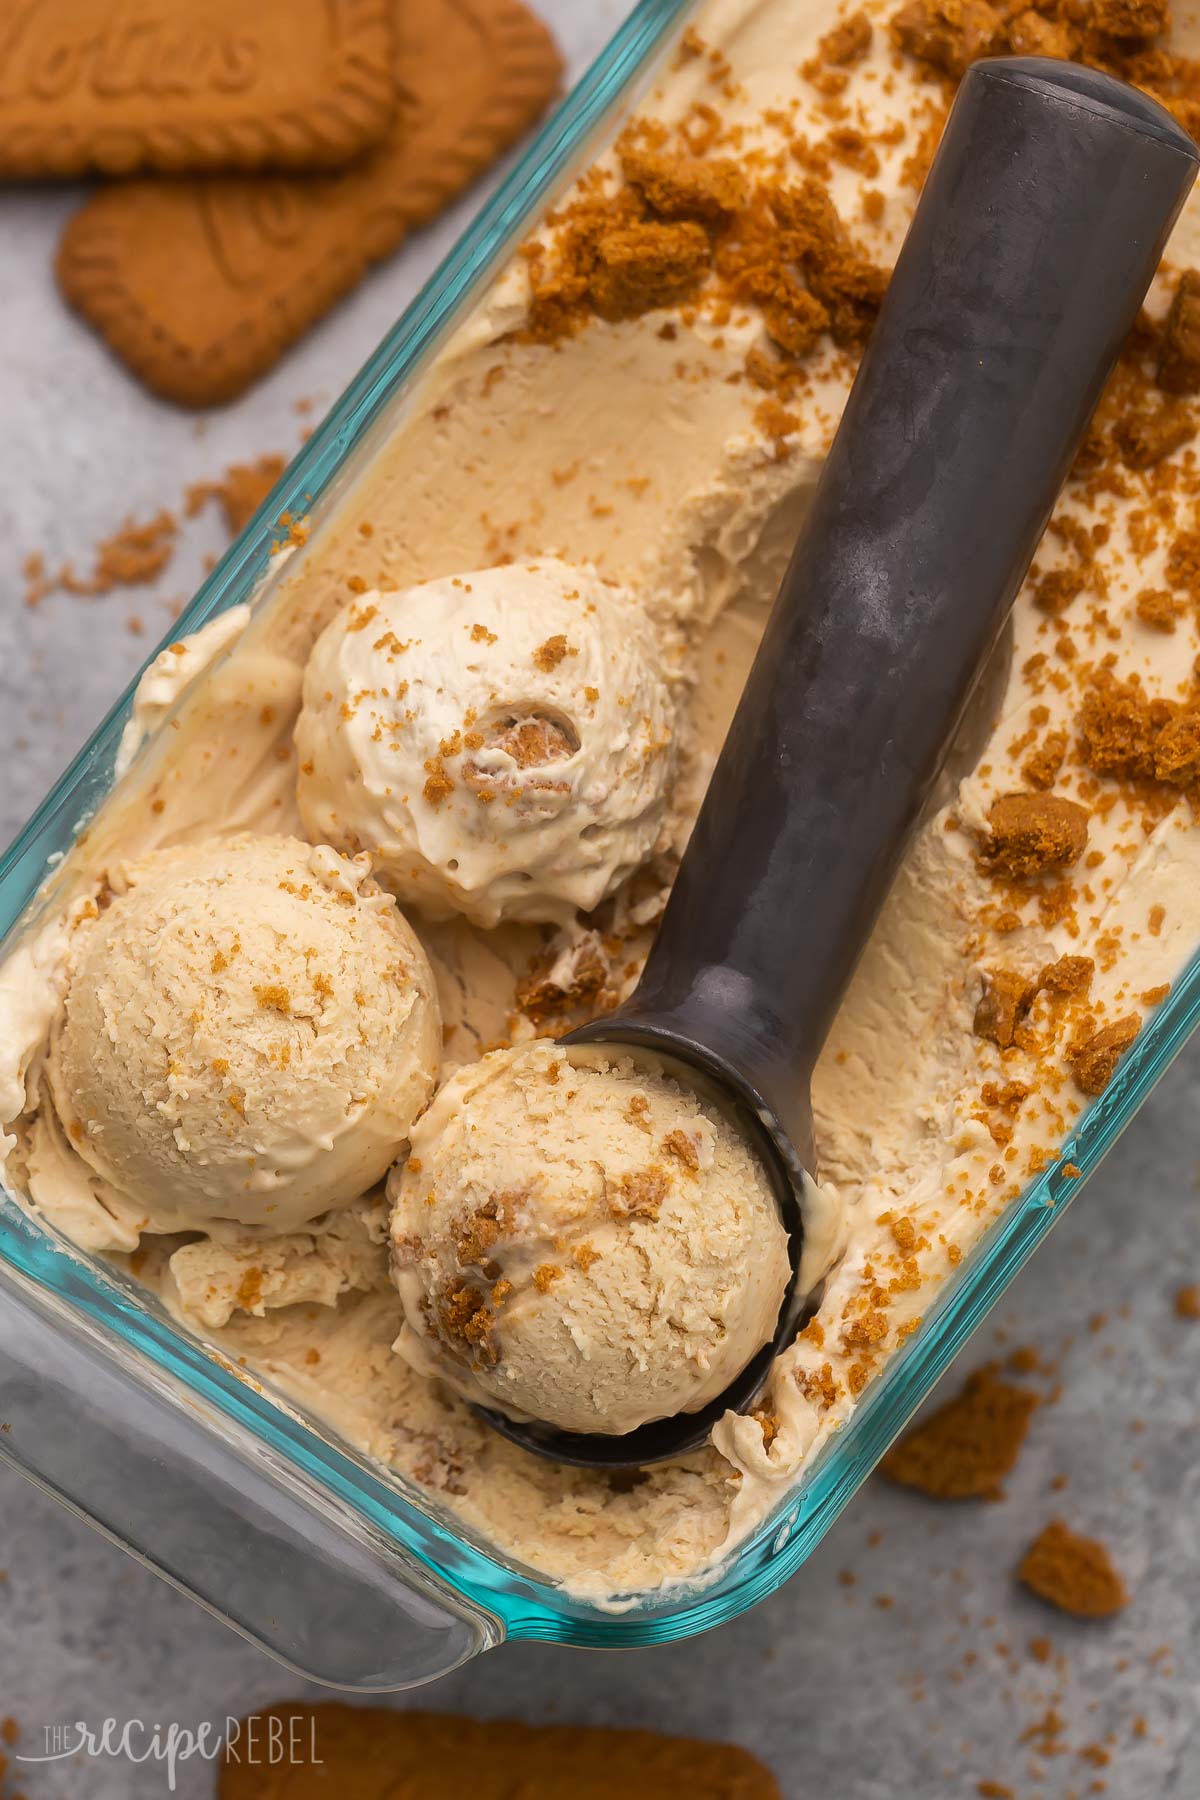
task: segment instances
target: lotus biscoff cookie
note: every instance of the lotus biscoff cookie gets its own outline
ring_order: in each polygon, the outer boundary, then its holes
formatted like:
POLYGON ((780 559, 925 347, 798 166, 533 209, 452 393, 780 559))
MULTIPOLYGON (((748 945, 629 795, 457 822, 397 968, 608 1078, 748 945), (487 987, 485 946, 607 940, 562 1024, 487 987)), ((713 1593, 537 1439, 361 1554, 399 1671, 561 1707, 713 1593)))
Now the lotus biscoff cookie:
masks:
POLYGON ((123 176, 143 170, 180 171, 338 168, 383 139, 397 111, 392 0, 206 0, 203 5, 166 0, 0 0, 0 179, 64 177, 94 172, 123 176))
POLYGON ((229 1735, 218 1800, 312 1800, 334 1794, 345 1800, 523 1800, 682 1800, 782 1800, 779 1785, 764 1764, 743 1748, 638 1730, 614 1730, 567 1725, 534 1726, 508 1721, 480 1722, 452 1715, 418 1711, 394 1712, 329 1703, 313 1706, 284 1703, 244 1719, 229 1735))
POLYGON ((518 0, 392 0, 401 105, 388 139, 362 162, 336 177, 142 179, 98 192, 68 224, 57 259, 61 291, 150 389, 185 406, 207 406, 234 398, 273 365, 285 350, 361 279, 368 266, 392 253, 410 228, 431 218, 534 122, 558 87, 562 65, 550 34, 518 0))

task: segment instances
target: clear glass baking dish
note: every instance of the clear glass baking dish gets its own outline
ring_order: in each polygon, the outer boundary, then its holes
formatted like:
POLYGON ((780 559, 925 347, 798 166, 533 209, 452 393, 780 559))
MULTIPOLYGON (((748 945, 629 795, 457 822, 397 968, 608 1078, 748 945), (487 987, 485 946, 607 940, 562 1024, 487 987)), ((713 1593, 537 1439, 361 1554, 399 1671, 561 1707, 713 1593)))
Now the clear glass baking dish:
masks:
MULTIPOLYGON (((1036 1245, 1092 1171, 1195 1026, 1200 1009, 1200 955, 1195 957, 1060 1154, 1009 1208, 958 1269, 915 1334, 868 1390, 849 1423, 782 1498, 774 1514, 705 1583, 633 1600, 620 1612, 590 1604, 500 1560, 376 1466, 242 1381, 117 1272, 48 1236, 8 1195, 0 1195, 0 1453, 120 1544, 284 1662, 316 1679, 369 1692, 403 1689, 432 1679, 507 1638, 535 1638, 611 1648, 679 1639, 732 1619, 775 1589, 801 1565, 1036 1245)), ((171 632, 178 637, 270 585, 271 522, 286 508, 320 524, 430 361, 556 189, 582 167, 600 130, 643 89, 695 9, 690 0, 643 0, 326 419, 171 632)), ((133 689, 122 697, 0 861, 0 946, 36 914, 39 887, 108 792, 133 689)))

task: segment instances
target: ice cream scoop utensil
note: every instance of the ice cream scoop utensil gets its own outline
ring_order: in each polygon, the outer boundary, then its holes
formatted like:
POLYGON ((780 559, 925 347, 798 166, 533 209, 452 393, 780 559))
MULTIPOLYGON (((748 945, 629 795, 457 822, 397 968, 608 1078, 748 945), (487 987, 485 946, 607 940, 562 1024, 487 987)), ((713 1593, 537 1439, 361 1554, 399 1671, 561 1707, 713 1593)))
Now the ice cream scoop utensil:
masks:
MULTIPOLYGON (((1083 67, 1038 58, 976 63, 965 76, 639 985, 617 1012, 573 1034, 573 1041, 653 1053, 723 1097, 770 1166, 798 1262, 803 1237, 799 1203, 805 1171, 816 1172, 809 1084, 815 1061, 981 668, 1007 617, 1104 384, 1154 274, 1168 233, 1197 173, 1198 150, 1166 111, 1133 88, 1083 67)), ((624 1437, 572 1436, 492 1418, 512 1438, 563 1461, 612 1466, 643 1464, 698 1447, 723 1409, 750 1405, 772 1358, 794 1332, 799 1301, 794 1280, 774 1339, 712 1407, 643 1426, 624 1437)))

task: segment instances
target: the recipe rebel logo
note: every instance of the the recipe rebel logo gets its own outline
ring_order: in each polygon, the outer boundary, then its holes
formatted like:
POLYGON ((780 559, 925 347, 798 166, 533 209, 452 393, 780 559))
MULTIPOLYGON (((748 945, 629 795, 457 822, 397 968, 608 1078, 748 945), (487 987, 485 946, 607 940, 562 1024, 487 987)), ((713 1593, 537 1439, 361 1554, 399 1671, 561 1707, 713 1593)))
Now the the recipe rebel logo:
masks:
POLYGON ((167 1792, 176 1792, 179 1765, 191 1760, 264 1767, 321 1765, 323 1761, 317 1750, 317 1720, 310 1712, 291 1714, 274 1711, 218 1721, 204 1721, 193 1727, 176 1722, 105 1719, 96 1726, 83 1721, 41 1726, 42 1751, 13 1752, 12 1761, 25 1764, 51 1763, 74 1758, 123 1760, 135 1765, 162 1764, 167 1792))

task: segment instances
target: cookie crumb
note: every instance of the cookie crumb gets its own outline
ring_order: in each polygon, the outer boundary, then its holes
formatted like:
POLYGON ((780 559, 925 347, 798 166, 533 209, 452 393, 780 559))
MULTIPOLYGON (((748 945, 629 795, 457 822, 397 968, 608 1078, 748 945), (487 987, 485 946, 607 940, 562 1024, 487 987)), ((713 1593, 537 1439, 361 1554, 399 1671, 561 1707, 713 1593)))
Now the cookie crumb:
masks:
POLYGON ((1000 13, 984 0, 912 0, 891 17, 890 33, 897 48, 953 76, 961 76, 971 62, 996 53, 1004 48, 1005 27, 1000 13))
POLYGON ((842 67, 859 61, 869 51, 873 38, 873 28, 865 11, 860 10, 849 16, 821 38, 818 45, 819 54, 822 62, 842 67))
POLYGON ((1069 997, 1086 993, 1094 976, 1095 965, 1093 958, 1077 955, 1064 955, 1053 963, 1044 965, 1037 979, 1038 990, 1046 992, 1056 997, 1069 997))
POLYGON ((1068 742, 1065 732, 1056 730, 1047 733, 1041 744, 1030 755, 1022 765, 1021 774, 1031 788, 1042 792, 1052 787, 1060 772, 1067 752, 1068 742))
POLYGON ((1048 1524, 1025 1553, 1018 1570, 1018 1579, 1035 1594, 1060 1610, 1078 1618, 1103 1618, 1118 1612, 1128 1604, 1129 1595, 1104 1543, 1072 1532, 1060 1519, 1048 1524))
POLYGON ((700 1162, 699 1153, 694 1139, 679 1127, 670 1132, 663 1141, 663 1151, 677 1160, 688 1170, 694 1173, 699 1169, 700 1162))
POLYGON ((1189 268, 1182 273, 1165 322, 1160 343, 1157 378, 1160 387, 1173 394, 1193 394, 1200 390, 1200 272, 1189 268))
POLYGON ((577 654, 563 634, 557 634, 549 638, 534 651, 533 658, 536 667, 544 673, 550 673, 569 655, 577 654))
POLYGON ((185 491, 185 513, 192 518, 212 499, 219 504, 229 536, 237 536, 253 516, 281 476, 287 460, 280 454, 265 454, 254 462, 231 464, 217 481, 196 483, 185 491))
POLYGON ((1166 590, 1146 588, 1140 591, 1135 600, 1135 611, 1138 618, 1152 629, 1167 634, 1175 632, 1177 621, 1184 609, 1181 601, 1166 590))
POLYGON ((666 220, 689 220, 720 223, 734 213, 746 200, 746 180, 738 164, 729 159, 692 157, 640 149, 626 149, 620 160, 625 180, 638 191, 654 212, 666 220))
POLYGON ((609 1201, 610 1210, 616 1218, 644 1218, 657 1221, 663 1200, 667 1195, 670 1184, 665 1172, 657 1165, 647 1169, 627 1173, 616 1182, 609 1201))
POLYGON ((1021 878, 1070 865, 1079 859, 1088 841, 1088 814, 1083 806, 1052 794, 1012 793, 995 800, 988 813, 989 838, 981 854, 985 864, 997 872, 1021 878))
POLYGON ((1067 1053, 1076 1084, 1085 1095, 1094 1097, 1102 1094, 1111 1080, 1120 1057, 1134 1041, 1141 1028, 1140 1015, 1128 1015, 1075 1044, 1067 1053))
POLYGON ((976 1035, 994 1042, 1001 1048, 1009 1048, 1013 1043, 1018 1027, 1028 1012, 1036 992, 1034 984, 1023 975, 1013 970, 1000 969, 985 973, 985 988, 974 1013, 973 1028, 976 1035))
POLYGON ((1194 437, 1197 429, 1197 422, 1188 409, 1177 403, 1168 403, 1152 411, 1131 410, 1119 418, 1113 430, 1113 437, 1124 463, 1131 469, 1143 471, 1154 467, 1194 437))
POLYGON ((622 321, 682 300, 694 291, 710 264, 710 244, 702 227, 691 220, 674 223, 643 221, 615 227, 603 233, 595 244, 595 262, 586 289, 599 316, 610 322, 622 321))
POLYGON ((1015 1466, 1033 1414, 1039 1403, 1037 1395, 998 1378, 993 1364, 974 1372, 958 1395, 915 1426, 884 1457, 879 1468, 888 1479, 936 1499, 1001 1498, 1001 1481, 1015 1466))
POLYGON ((1158 36, 1166 29, 1170 21, 1169 0, 1092 0, 1091 23, 1095 29, 1119 38, 1148 40, 1158 36))

